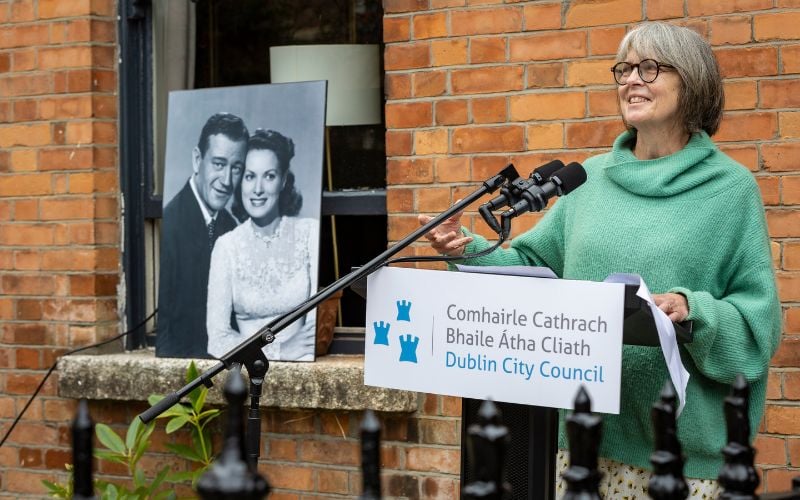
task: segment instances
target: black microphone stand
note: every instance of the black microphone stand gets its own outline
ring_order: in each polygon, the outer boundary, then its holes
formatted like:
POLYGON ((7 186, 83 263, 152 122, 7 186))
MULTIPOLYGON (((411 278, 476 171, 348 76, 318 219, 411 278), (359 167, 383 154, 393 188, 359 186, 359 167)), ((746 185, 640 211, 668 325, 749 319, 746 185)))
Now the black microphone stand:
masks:
POLYGON ((361 267, 346 275, 312 296, 303 303, 263 327, 246 340, 220 358, 218 363, 175 392, 170 394, 138 416, 144 423, 148 423, 170 408, 195 389, 203 385, 209 388, 213 386, 212 379, 223 370, 242 365, 247 369, 251 385, 250 394, 251 398, 247 429, 247 454, 249 463, 255 468, 259 457, 260 445, 260 428, 259 401, 263 382, 269 367, 269 363, 261 348, 273 342, 276 334, 299 319, 329 297, 384 266, 388 259, 402 250, 451 216, 487 194, 493 193, 507 181, 512 182, 518 175, 511 164, 496 175, 487 180, 476 190, 361 267))

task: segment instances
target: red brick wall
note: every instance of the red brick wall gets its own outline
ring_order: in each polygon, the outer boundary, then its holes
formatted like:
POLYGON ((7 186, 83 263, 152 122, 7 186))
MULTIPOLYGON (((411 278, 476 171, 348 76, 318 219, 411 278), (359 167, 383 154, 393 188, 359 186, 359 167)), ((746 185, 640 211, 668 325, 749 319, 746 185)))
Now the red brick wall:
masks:
MULTIPOLYGON (((119 330, 120 265, 119 168, 117 152, 117 6, 114 0, 0 0, 0 434, 4 434, 56 357, 67 350, 109 337, 119 330)), ((265 413, 261 468, 274 487, 273 499, 295 499, 301 491, 354 496, 360 491, 358 412, 297 412, 273 410, 265 413)), ((384 431, 383 462, 386 469, 386 493, 394 496, 455 498, 457 489, 460 399, 422 396, 420 412, 412 417, 383 415, 384 431)), ((64 464, 71 462, 69 425, 75 411, 74 401, 56 397, 57 371, 0 450, 0 498, 44 497, 41 478, 65 482, 64 464)), ((111 425, 121 434, 145 405, 140 402, 104 402, 90 403, 93 420, 111 425)), ((187 435, 166 436, 162 421, 153 437, 152 451, 141 460, 145 468, 152 472, 167 464, 177 469, 186 468, 165 450, 164 442, 186 442, 187 435)), ((103 462, 96 469, 97 475, 122 481, 124 468, 103 462)), ((182 487, 177 493, 188 496, 190 488, 182 487)))
MULTIPOLYGON (((440 211, 509 161, 525 172, 551 157, 580 160, 607 147, 620 128, 607 69, 616 45, 629 24, 644 19, 667 19, 699 28, 715 45, 726 78, 728 113, 717 140, 726 151, 753 170, 761 185, 768 212, 786 319, 784 342, 773 363, 767 415, 757 444, 768 490, 785 489, 791 476, 800 474, 800 306, 800 176, 796 175, 800 145, 800 41, 798 0, 574 1, 569 3, 444 0, 385 0, 388 179, 391 240, 396 240, 416 227, 416 213, 440 211)), ((55 357, 67 349, 105 338, 117 331, 120 236, 117 142, 116 3, 112 0, 0 0, 0 432, 4 433, 55 357)), ((304 491, 353 496, 360 486, 356 452, 358 414, 346 412, 271 412, 264 422, 262 469, 281 491, 272 498, 295 498, 304 491)), ((419 412, 411 416, 384 416, 384 482, 387 496, 454 498, 457 486, 460 400, 421 394, 419 412)), ((75 403, 55 396, 56 373, 0 452, 0 498, 42 497, 41 478, 64 480, 63 463, 70 461, 68 425, 75 403)), ((94 402, 90 408, 96 420, 123 429, 144 405, 94 402)), ((145 463, 152 469, 171 461, 162 444, 171 438, 159 431, 145 463)), ((535 223, 535 214, 517 224, 517 232, 535 223)), ((469 224, 481 233, 484 227, 472 215, 469 224)), ((113 475, 121 471, 104 465, 98 472, 113 475)))
MULTIPOLYGON (((70 347, 88 344, 117 331, 117 288, 120 267, 117 160, 116 8, 114 0, 1 0, 0 5, 0 395, 0 432, 4 433, 55 358, 70 347)), ((57 373, 47 384, 0 452, 0 490, 13 497, 28 492, 42 493, 39 478, 53 478, 47 469, 62 470, 68 456, 69 437, 63 424, 73 415, 74 404, 55 397, 57 373)))
MULTIPOLYGON (((766 416, 756 443, 764 483, 769 490, 788 489, 790 477, 800 475, 800 245, 800 100, 800 0, 657 0, 574 0, 569 2, 494 0, 384 0, 388 191, 389 239, 396 241, 417 226, 416 213, 438 213, 511 161, 524 173, 554 157, 578 161, 607 149, 622 128, 615 100, 615 88, 609 70, 619 41, 631 25, 644 20, 664 20, 691 27, 707 37, 714 47, 725 77, 726 115, 719 133, 714 138, 723 150, 752 170, 761 187, 767 213, 785 318, 783 342, 772 363, 766 416)), ((478 233, 491 236, 475 211, 464 217, 468 226, 478 233)), ((513 229, 517 234, 536 223, 538 215, 532 215, 513 229)), ((421 244, 412 251, 429 255, 429 246, 421 244)))

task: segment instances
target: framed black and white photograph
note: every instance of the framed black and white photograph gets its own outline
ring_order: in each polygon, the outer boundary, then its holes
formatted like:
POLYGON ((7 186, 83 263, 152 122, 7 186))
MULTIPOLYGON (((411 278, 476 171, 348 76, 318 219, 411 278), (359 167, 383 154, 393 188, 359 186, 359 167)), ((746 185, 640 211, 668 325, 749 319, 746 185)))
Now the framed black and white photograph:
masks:
MULTIPOLYGON (((217 358, 232 350, 268 323, 292 310, 317 291, 320 232, 319 228, 322 184, 326 83, 321 81, 170 92, 169 98, 161 234, 156 356, 168 357, 217 358)), ((315 309, 276 335, 276 340, 263 349, 269 360, 314 361, 316 318, 315 309)))

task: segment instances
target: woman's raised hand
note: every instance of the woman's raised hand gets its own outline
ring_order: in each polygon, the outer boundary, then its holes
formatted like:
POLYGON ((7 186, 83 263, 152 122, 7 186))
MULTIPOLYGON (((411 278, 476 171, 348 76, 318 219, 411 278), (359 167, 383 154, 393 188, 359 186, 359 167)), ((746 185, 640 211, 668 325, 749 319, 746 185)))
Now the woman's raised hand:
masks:
MULTIPOLYGON (((461 230, 461 224, 460 219, 464 211, 460 211, 447 218, 440 224, 423 235, 431 242, 432 248, 442 255, 447 255, 454 256, 463 255, 467 244, 471 242, 473 238, 468 236, 464 236, 461 230)), ((419 215, 418 220, 421 226, 426 224, 434 218, 426 215, 419 215)))

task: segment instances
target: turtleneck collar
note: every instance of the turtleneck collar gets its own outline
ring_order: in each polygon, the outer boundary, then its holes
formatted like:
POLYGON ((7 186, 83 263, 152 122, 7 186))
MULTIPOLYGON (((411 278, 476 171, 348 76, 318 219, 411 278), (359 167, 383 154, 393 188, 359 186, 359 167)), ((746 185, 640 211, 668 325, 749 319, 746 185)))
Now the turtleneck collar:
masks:
POLYGON ((662 197, 673 196, 696 188, 714 179, 719 172, 714 168, 706 168, 700 164, 718 149, 706 133, 702 131, 692 135, 684 148, 670 155, 650 160, 638 160, 632 150, 635 133, 627 131, 615 139, 609 160, 603 168, 609 179, 624 189, 638 195, 652 197, 662 197))

